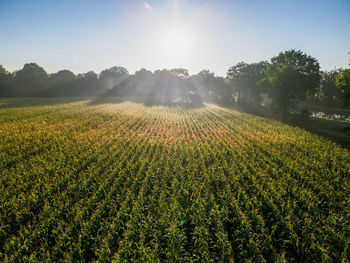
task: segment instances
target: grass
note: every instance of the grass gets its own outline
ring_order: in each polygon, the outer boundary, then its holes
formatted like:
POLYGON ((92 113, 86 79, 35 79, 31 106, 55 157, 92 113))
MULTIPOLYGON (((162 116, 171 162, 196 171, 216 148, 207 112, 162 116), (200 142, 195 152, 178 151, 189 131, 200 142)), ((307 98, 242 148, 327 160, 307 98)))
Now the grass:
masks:
POLYGON ((299 262, 349 260, 350 216, 350 158, 349 151, 320 136, 270 120, 207 104, 198 108, 155 106, 149 107, 139 103, 125 102, 97 104, 85 99, 73 101, 54 99, 33 102, 23 99, 19 101, 3 101, 0 110, 0 200, 0 260, 17 262, 51 261, 107 261, 176 262, 212 261, 233 262, 294 261, 299 262))

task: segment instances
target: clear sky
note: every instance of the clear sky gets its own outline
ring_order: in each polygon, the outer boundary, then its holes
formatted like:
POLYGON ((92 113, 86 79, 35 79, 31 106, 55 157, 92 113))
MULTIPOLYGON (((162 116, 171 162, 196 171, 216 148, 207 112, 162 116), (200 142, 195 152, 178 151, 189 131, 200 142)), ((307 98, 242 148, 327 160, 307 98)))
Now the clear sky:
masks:
POLYGON ((187 68, 192 75, 203 69, 208 69, 222 76, 226 75, 227 69, 240 61, 253 62, 268 60, 282 51, 293 48, 299 49, 318 59, 322 69, 332 69, 336 67, 347 67, 350 49, 350 0, 233 0, 229 1, 211 0, 147 0, 143 1, 135 0, 123 1, 111 0, 0 0, 0 61, 8 70, 12 71, 22 68, 24 63, 35 62, 42 66, 50 73, 63 69, 69 69, 78 74, 93 69, 97 74, 103 69, 113 66, 124 66, 132 73, 143 67, 152 70, 179 67, 187 68))

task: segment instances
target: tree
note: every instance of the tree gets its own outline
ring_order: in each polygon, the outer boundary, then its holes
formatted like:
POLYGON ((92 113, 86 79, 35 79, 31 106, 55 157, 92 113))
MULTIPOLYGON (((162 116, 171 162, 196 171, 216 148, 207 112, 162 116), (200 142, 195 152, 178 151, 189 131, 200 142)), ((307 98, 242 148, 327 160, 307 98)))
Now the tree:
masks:
POLYGON ((179 77, 184 78, 184 79, 189 77, 189 74, 187 69, 181 68, 173 68, 175 69, 171 69, 170 72, 175 75, 179 77))
POLYGON ((213 93, 213 85, 215 77, 214 73, 209 71, 210 70, 203 70, 201 71, 195 75, 191 76, 192 82, 194 86, 195 86, 197 90, 199 95, 203 100, 208 101, 210 100, 211 93, 213 93))
POLYGON ((339 74, 338 70, 333 70, 331 71, 323 71, 321 74, 321 83, 319 89, 318 89, 316 94, 318 99, 323 103, 330 105, 338 103, 338 102, 342 95, 339 88, 336 85, 336 78, 337 74, 339 74))
MULTIPOLYGON (((40 96, 57 97, 69 97, 92 96, 101 95, 102 91, 99 85, 98 77, 96 73, 92 71, 86 73, 80 74, 71 81, 66 82, 58 86, 55 86, 48 90, 43 91, 39 93, 40 96)), ((61 75, 66 75, 67 79, 66 80, 70 79, 73 76, 67 77, 72 74, 66 72, 61 75)))
POLYGON ((73 87, 75 88, 75 92, 74 96, 93 96, 100 95, 102 92, 100 88, 98 76, 94 71, 89 71, 89 72, 82 74, 78 74, 77 79, 74 83, 73 87))
POLYGON ((344 106, 347 106, 349 102, 350 98, 350 69, 348 69, 341 71, 336 77, 336 85, 340 90, 342 94, 344 106))
POLYGON ((99 78, 102 88, 109 90, 113 88, 117 85, 124 81, 128 76, 129 74, 128 70, 122 67, 115 66, 108 69, 101 71, 99 78))
POLYGON ((62 70, 55 73, 54 73, 50 75, 50 86, 53 87, 57 87, 67 83, 69 83, 77 79, 74 73, 68 70, 62 70))
POLYGON ((0 76, 6 75, 10 73, 1 65, 0 66, 0 76))
POLYGON ((151 93, 154 88, 154 77, 152 72, 143 68, 138 71, 135 72, 134 84, 135 88, 135 92, 136 96, 139 96, 144 97, 151 93))
POLYGON ((215 76, 214 80, 214 84, 213 86, 214 90, 213 90, 215 95, 217 96, 217 102, 220 104, 228 105, 232 103, 232 91, 230 87, 227 83, 225 77, 215 76))
POLYGON ((12 89, 11 95, 16 96, 26 96, 35 95, 39 92, 43 91, 49 87, 48 82, 49 77, 46 71, 35 63, 28 63, 23 66, 23 68, 15 73, 14 81, 12 89))
POLYGON ((261 100, 261 86, 258 85, 258 82, 262 80, 266 71, 268 64, 269 63, 265 61, 260 61, 262 62, 248 64, 244 62, 241 62, 230 68, 227 73, 227 78, 229 83, 238 94, 238 100, 244 99, 246 100, 250 98, 257 104, 260 104, 261 100))
POLYGON ((189 85, 189 74, 187 69, 181 68, 175 68, 170 70, 169 69, 170 74, 174 75, 174 77, 172 76, 171 75, 170 80, 168 83, 168 94, 170 94, 170 98, 173 99, 180 99, 184 102, 188 97, 190 93, 192 88, 195 88, 191 85, 189 85))
POLYGON ((9 92, 10 88, 11 82, 13 78, 12 74, 10 74, 1 64, 0 66, 0 96, 7 96, 9 92))
POLYGON ((271 63, 267 68, 265 76, 265 80, 261 81, 261 85, 266 87, 268 95, 272 98, 274 105, 285 114, 296 100, 305 100, 306 95, 314 94, 320 83, 320 67, 318 61, 314 58, 305 54, 299 50, 297 51, 292 49, 281 53, 277 56, 271 59, 271 63))
POLYGON ((195 86, 199 96, 205 101, 213 103, 224 104, 226 105, 232 103, 232 92, 230 86, 226 82, 225 78, 217 76, 212 72, 208 70, 203 70, 195 75, 191 76, 191 80, 193 85, 195 86))

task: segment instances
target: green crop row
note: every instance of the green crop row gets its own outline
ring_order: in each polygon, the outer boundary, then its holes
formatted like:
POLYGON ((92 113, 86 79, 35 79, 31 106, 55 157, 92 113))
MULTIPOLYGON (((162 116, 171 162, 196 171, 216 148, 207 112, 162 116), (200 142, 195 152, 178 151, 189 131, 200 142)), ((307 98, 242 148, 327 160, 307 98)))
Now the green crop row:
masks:
POLYGON ((192 109, 177 107, 151 106, 133 103, 90 105, 88 100, 74 103, 18 108, 0 108, 0 261, 9 262, 267 262, 348 262, 350 258, 350 157, 349 151, 327 140, 298 128, 293 128, 274 121, 211 105, 192 109))

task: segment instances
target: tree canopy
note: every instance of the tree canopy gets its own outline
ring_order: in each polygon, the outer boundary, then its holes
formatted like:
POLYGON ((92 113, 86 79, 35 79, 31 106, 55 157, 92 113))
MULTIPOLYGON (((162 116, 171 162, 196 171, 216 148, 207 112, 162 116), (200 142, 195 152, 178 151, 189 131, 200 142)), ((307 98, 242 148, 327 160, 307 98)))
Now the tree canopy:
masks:
POLYGON ((0 76, 9 74, 9 73, 1 64, 0 67, 0 76))
POLYGON ((57 87, 64 84, 69 83, 73 81, 77 78, 75 74, 72 72, 68 70, 62 70, 55 73, 54 73, 50 75, 50 86, 53 87, 57 87))
POLYGON ((19 94, 22 96, 33 95, 44 90, 48 88, 48 82, 49 76, 45 69, 35 63, 28 63, 23 66, 23 68, 15 73, 14 82, 11 88, 11 92, 15 95, 19 94))
POLYGON ((10 73, 0 64, 0 96, 108 96, 133 97, 153 103, 169 103, 173 101, 203 101, 213 103, 229 105, 234 101, 234 96, 238 96, 239 101, 246 102, 246 106, 266 106, 272 101, 271 106, 275 109, 281 109, 281 112, 288 112, 294 103, 303 100, 308 96, 308 102, 315 102, 324 105, 334 105, 342 101, 346 106, 349 102, 348 79, 348 70, 335 70, 320 73, 320 67, 317 60, 299 50, 292 49, 280 53, 271 59, 270 63, 266 61, 254 63, 240 62, 228 69, 226 78, 217 76, 209 70, 203 70, 194 75, 190 75, 187 69, 179 68, 157 70, 153 72, 143 68, 131 75, 125 67, 115 66, 101 71, 99 75, 92 71, 76 75, 68 70, 62 70, 55 73, 49 74, 40 66, 34 63, 26 63, 21 70, 10 73))
POLYGON ((342 95, 341 91, 336 85, 336 78, 339 73, 338 70, 333 70, 329 71, 322 71, 321 74, 321 82, 319 87, 315 95, 316 95, 316 99, 317 99, 324 105, 332 105, 339 104, 339 103, 342 99, 342 95))
POLYGON ((234 90, 238 93, 238 98, 239 100, 243 99, 247 100, 247 98, 251 98, 254 102, 259 104, 261 100, 261 88, 258 84, 259 81, 264 78, 265 73, 269 62, 264 61, 260 61, 262 62, 248 64, 244 62, 240 62, 234 66, 230 67, 227 73, 227 77, 234 90))
POLYGON ((345 106, 347 106, 349 102, 350 98, 350 69, 348 69, 341 71, 338 75, 337 73, 336 81, 336 85, 341 91, 342 92, 344 101, 343 102, 345 106))
POLYGON ((265 76, 267 78, 262 82, 267 89, 268 94, 272 99, 275 106, 284 110, 284 111, 288 110, 293 102, 297 100, 301 100, 305 99, 306 95, 313 94, 319 86, 321 77, 320 72, 320 67, 318 61, 314 58, 306 54, 299 50, 297 51, 293 49, 281 53, 277 56, 272 58, 270 63, 267 68, 265 76))
POLYGON ((110 89, 114 88, 117 84, 121 83, 129 74, 128 70, 123 67, 115 66, 108 69, 103 70, 100 74, 99 79, 101 83, 102 88, 107 89, 107 90, 110 89))
POLYGON ((10 91, 10 84, 13 77, 13 75, 8 72, 1 64, 0 67, 0 96, 8 96, 10 91))

